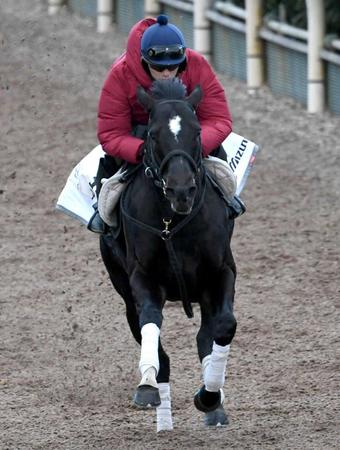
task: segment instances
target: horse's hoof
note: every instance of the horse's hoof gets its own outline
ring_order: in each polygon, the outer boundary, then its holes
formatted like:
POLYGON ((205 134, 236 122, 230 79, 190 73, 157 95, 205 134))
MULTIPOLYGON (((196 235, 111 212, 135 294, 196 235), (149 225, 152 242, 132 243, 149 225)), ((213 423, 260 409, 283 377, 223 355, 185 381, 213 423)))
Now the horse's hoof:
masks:
POLYGON ((222 397, 221 390, 217 392, 210 392, 206 390, 204 384, 196 393, 194 397, 194 403, 196 408, 200 411, 207 413, 215 410, 221 405, 222 401, 222 397))
POLYGON ((205 415, 204 422, 206 426, 214 426, 218 427, 221 426, 225 426, 229 424, 228 418, 222 405, 219 405, 217 409, 213 411, 209 412, 208 411, 205 415))
POLYGON ((140 408, 154 408, 160 405, 161 401, 159 392, 158 388, 148 385, 139 385, 134 396, 134 404, 140 408))

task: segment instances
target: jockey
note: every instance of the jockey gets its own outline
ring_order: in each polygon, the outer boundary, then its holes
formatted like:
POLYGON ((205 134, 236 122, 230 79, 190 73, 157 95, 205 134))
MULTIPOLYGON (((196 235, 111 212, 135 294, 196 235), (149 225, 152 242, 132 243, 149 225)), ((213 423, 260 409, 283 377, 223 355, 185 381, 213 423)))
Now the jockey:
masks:
MULTIPOLYGON (((138 85, 147 90, 151 87, 153 81, 178 77, 185 84, 188 94, 199 84, 203 92, 203 98, 196 111, 201 127, 201 136, 203 156, 211 155, 226 159, 224 151, 221 144, 232 131, 232 120, 223 87, 205 58, 197 52, 186 47, 183 35, 179 28, 168 22, 168 16, 161 15, 156 19, 150 18, 144 19, 135 24, 129 34, 126 50, 113 64, 105 80, 100 96, 98 111, 98 139, 106 155, 100 161, 97 176, 97 197, 101 186, 100 180, 112 176, 124 161, 135 164, 141 162, 146 128, 148 121, 148 114, 138 102, 136 94, 138 85)), ((93 232, 104 233, 106 227, 96 210, 87 227, 93 232)), ((239 198, 235 197, 229 204, 229 213, 232 218, 236 218, 246 210, 239 198)))

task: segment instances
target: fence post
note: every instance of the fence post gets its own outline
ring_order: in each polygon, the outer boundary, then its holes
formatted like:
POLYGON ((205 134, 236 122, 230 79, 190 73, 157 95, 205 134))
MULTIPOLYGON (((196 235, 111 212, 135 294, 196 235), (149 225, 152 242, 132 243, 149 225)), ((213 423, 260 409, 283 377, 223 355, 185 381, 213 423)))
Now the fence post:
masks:
POLYGON ((112 26, 113 4, 113 0, 97 0, 97 31, 100 33, 104 33, 110 31, 112 26))
POLYGON ((210 21, 206 17, 206 11, 210 8, 211 4, 211 0, 194 0, 194 5, 193 20, 194 26, 193 35, 194 49, 200 53, 209 61, 211 60, 211 28, 210 21))
POLYGON ((259 36, 259 30, 262 24, 263 10, 263 0, 246 0, 246 43, 247 65, 247 85, 249 93, 255 93, 262 85, 264 81, 263 43, 259 36))
POLYGON ((306 0, 308 23, 308 112, 313 113, 324 112, 325 102, 324 70, 324 66, 320 54, 323 47, 323 44, 325 32, 325 10, 323 0, 306 0))
POLYGON ((57 14, 61 9, 64 3, 66 2, 63 0, 48 0, 48 14, 51 15, 57 14))
POLYGON ((147 17, 155 17, 159 15, 160 11, 160 4, 159 0, 144 0, 144 16, 147 17))

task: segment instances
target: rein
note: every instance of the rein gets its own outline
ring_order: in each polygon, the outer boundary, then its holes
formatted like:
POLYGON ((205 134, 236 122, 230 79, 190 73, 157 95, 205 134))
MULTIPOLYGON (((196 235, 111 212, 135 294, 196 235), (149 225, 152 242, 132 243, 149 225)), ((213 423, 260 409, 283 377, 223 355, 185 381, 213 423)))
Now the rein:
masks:
POLYGON ((164 229, 159 229, 143 222, 130 215, 127 211, 125 204, 127 194, 131 185, 131 179, 121 198, 120 205, 121 211, 124 217, 125 217, 132 223, 142 229, 151 233, 160 238, 164 241, 172 267, 176 277, 185 312, 188 318, 192 318, 193 314, 192 307, 189 301, 186 287, 173 244, 172 239, 175 235, 191 221, 192 221, 202 207, 204 202, 206 189, 206 180, 204 175, 202 178, 201 188, 198 194, 200 195, 199 200, 189 215, 188 215, 173 228, 169 229, 172 219, 163 218, 163 222, 165 226, 164 229))
MULTIPOLYGON (((179 149, 175 149, 171 151, 164 157, 162 161, 158 162, 155 156, 155 141, 148 131, 145 147, 145 152, 143 162, 145 168, 144 171, 146 177, 152 178, 154 183, 157 187, 162 189, 164 196, 166 193, 166 183, 163 177, 163 173, 170 159, 176 157, 181 157, 187 160, 193 171, 196 179, 200 177, 199 188, 197 195, 199 200, 188 215, 171 229, 168 228, 172 222, 172 218, 163 218, 164 229, 159 229, 141 221, 130 215, 127 210, 125 205, 128 191, 131 185, 130 182, 123 193, 120 203, 122 214, 129 221, 140 228, 155 235, 164 241, 170 262, 176 278, 185 313, 189 318, 193 318, 193 311, 188 296, 185 282, 173 244, 172 238, 191 221, 193 220, 200 210, 204 202, 206 189, 206 183, 205 170, 202 164, 202 148, 201 141, 199 141, 198 156, 196 162, 186 151, 179 149)), ((164 103, 183 103, 183 100, 171 99, 165 99, 157 102, 157 105, 164 103)), ((185 104, 194 111, 193 106, 187 103, 185 104)), ((150 113, 149 126, 152 118, 152 113, 150 113)))

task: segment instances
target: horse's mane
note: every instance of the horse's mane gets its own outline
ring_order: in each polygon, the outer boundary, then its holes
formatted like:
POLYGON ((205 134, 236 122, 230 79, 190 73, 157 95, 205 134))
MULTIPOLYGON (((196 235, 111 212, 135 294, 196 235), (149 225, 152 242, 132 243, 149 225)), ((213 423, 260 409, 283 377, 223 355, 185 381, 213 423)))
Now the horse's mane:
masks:
POLYGON ((157 80, 153 82, 151 89, 151 94, 155 100, 166 99, 172 99, 177 100, 186 98, 187 92, 186 87, 181 80, 175 77, 175 78, 164 80, 157 80))

